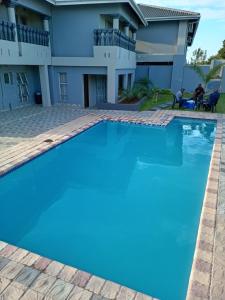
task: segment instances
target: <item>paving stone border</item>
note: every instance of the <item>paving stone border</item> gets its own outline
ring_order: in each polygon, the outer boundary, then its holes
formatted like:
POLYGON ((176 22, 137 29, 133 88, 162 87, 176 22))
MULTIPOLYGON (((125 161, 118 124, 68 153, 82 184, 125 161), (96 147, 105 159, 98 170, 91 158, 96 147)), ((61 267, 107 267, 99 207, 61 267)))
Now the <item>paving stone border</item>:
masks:
MULTIPOLYGON (((217 120, 217 128, 208 177, 207 185, 202 210, 192 269, 189 284, 187 296, 187 300, 210 299, 222 300, 224 298, 212 298, 216 295, 224 295, 224 290, 219 294, 218 290, 221 285, 217 287, 218 266, 216 251, 220 251, 220 231, 216 232, 216 225, 221 224, 223 235, 225 231, 225 201, 223 196, 225 191, 224 185, 225 151, 225 115, 179 111, 157 111, 150 116, 128 115, 117 115, 112 112, 94 111, 93 112, 42 134, 30 142, 25 142, 10 148, 0 159, 0 176, 5 174, 61 143, 66 141, 101 121, 106 120, 137 123, 153 126, 167 126, 174 117, 183 117, 212 120, 217 120), (221 139, 224 132, 224 140, 221 139), (217 201, 219 205, 217 211, 217 201)), ((111 299, 120 300, 152 300, 152 297, 142 294, 123 286, 49 259, 0 241, 0 300, 15 300, 19 299, 26 300, 58 299, 83 300, 107 300, 111 299)), ((225 256, 225 248, 222 248, 222 255, 225 256)), ((225 276, 225 262, 224 265, 223 275, 225 276)), ((224 237, 221 242, 225 242, 224 237)))

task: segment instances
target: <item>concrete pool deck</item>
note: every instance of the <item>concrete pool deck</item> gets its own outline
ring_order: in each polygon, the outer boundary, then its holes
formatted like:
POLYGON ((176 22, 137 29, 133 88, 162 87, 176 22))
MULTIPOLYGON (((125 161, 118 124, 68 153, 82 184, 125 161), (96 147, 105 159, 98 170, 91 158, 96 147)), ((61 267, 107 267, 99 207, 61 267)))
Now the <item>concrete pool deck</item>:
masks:
MULTIPOLYGON (((45 109, 33 107, 0 114, 0 176, 23 163, 87 129, 103 119, 110 119, 118 121, 141 123, 152 125, 165 126, 175 117, 186 117, 217 120, 217 129, 204 201, 193 263, 189 284, 187 299, 212 299, 219 300, 225 299, 225 115, 184 111, 132 112, 89 110, 83 110, 73 106, 66 105, 45 109)), ((119 285, 87 273, 40 256, 28 251, 0 241, 0 299, 24 299, 55 299, 106 300, 110 299, 133 300, 149 300, 153 298, 134 291, 119 285)))

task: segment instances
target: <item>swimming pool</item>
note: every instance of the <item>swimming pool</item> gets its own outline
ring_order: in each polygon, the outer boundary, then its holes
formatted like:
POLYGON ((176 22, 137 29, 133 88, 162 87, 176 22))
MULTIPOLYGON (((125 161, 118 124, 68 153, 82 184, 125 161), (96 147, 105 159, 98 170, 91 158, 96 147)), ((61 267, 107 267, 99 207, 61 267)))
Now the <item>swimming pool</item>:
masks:
POLYGON ((193 256, 199 220, 214 139, 215 123, 211 122, 186 119, 176 119, 165 128, 112 122, 102 122, 76 137, 52 150, 0 179, 0 203, 1 207, 0 230, 0 239, 70 265, 106 278, 161 299, 184 299, 186 292, 193 256))

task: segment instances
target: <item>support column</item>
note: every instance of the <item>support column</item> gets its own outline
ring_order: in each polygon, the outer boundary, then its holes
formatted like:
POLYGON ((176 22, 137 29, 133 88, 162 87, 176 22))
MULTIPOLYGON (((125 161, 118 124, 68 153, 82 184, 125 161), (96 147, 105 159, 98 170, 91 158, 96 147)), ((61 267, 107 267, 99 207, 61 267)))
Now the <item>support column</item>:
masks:
POLYGON ((49 32, 49 17, 45 16, 43 19, 43 24, 44 30, 49 32))
POLYGON ((136 40, 136 32, 133 32, 133 37, 132 35, 133 40, 137 41, 136 40))
POLYGON ((126 36, 130 37, 129 36, 129 25, 128 25, 124 27, 126 36))
POLYGON ((126 90, 127 90, 128 86, 128 74, 124 74, 123 81, 123 89, 126 90))
POLYGON ((178 36, 177 41, 177 54, 186 54, 187 44, 187 39, 188 25, 187 21, 180 21, 179 24, 178 36))
POLYGON ((135 73, 132 73, 131 76, 131 88, 133 88, 135 81, 135 73))
POLYGON ((49 22, 49 17, 48 16, 44 16, 43 21, 43 27, 45 31, 49 32, 49 47, 51 47, 50 31, 49 22))
POLYGON ((116 75, 115 68, 111 67, 108 67, 107 76, 107 102, 115 104, 116 102, 117 95, 116 90, 117 85, 116 82, 116 75))
POLYGON ((49 82, 48 67, 47 65, 43 65, 39 66, 39 71, 41 87, 42 98, 42 102, 44 107, 48 107, 51 106, 50 90, 49 86, 49 82))
POLYGON ((184 68, 186 61, 186 55, 175 55, 174 57, 173 64, 173 68, 171 82, 171 89, 173 93, 177 93, 176 92, 183 87, 183 78, 184 68))
POLYGON ((16 5, 14 1, 10 1, 8 4, 8 8, 7 6, 8 12, 8 17, 10 22, 15 24, 14 32, 15 38, 15 42, 18 42, 18 38, 16 24, 15 6, 16 5))
POLYGON ((119 17, 117 16, 113 18, 113 29, 115 29, 119 30, 119 17))

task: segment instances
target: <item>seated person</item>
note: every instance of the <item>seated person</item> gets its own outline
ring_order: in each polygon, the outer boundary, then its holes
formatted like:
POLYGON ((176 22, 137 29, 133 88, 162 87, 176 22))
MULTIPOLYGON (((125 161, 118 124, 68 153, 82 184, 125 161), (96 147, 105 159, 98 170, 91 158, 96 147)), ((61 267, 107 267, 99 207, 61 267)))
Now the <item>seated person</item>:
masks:
POLYGON ((217 104, 218 101, 220 97, 220 94, 218 89, 215 89, 213 93, 210 94, 208 100, 204 103, 204 107, 206 110, 210 110, 210 108, 213 113, 214 108, 217 104))
POLYGON ((186 89, 182 88, 176 93, 176 100, 179 104, 179 108, 181 108, 184 103, 184 102, 187 100, 183 98, 183 95, 185 90, 186 89))
POLYGON ((205 93, 205 91, 201 84, 199 84, 195 90, 192 98, 197 102, 198 102, 202 101, 205 93))

